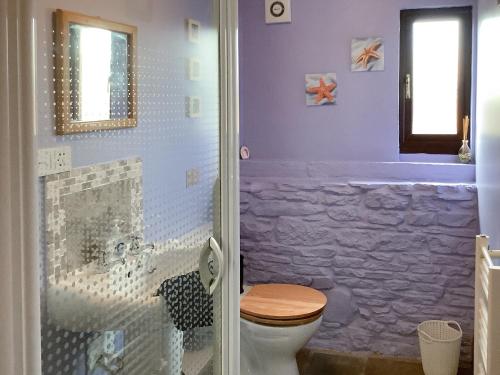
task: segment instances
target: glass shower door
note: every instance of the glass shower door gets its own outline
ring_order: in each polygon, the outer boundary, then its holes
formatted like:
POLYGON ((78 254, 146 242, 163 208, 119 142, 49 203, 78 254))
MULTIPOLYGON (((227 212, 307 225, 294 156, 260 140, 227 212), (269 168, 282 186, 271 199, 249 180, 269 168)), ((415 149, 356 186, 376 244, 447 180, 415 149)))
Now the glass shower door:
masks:
POLYGON ((40 155, 39 203, 42 340, 42 374, 100 375, 107 374, 146 375, 221 374, 222 304, 220 281, 224 269, 220 235, 221 209, 220 147, 219 0, 115 0, 100 2, 73 0, 37 0, 37 95, 38 117, 37 138, 40 155))

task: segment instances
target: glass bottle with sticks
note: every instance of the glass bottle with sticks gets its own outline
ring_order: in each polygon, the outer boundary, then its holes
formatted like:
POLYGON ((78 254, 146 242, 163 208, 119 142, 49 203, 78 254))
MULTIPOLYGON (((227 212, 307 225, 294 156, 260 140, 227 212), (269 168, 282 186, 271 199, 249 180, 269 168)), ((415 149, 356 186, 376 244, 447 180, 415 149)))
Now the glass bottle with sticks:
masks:
POLYGON ((472 155, 471 150, 469 146, 468 135, 469 127, 470 123, 469 116, 465 116, 463 120, 463 136, 462 145, 459 150, 458 154, 459 160, 462 163, 466 164, 470 163, 472 159, 472 155))

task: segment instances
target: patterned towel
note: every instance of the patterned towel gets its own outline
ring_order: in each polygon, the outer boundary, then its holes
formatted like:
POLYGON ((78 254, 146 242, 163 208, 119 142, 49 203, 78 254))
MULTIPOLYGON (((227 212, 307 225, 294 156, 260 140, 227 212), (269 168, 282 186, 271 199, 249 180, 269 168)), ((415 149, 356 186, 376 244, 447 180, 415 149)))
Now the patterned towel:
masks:
POLYGON ((201 282, 199 271, 190 273, 169 279, 163 282, 159 290, 159 294, 165 298, 168 310, 175 326, 178 330, 187 331, 202 327, 212 326, 213 322, 213 298, 205 290, 201 282))

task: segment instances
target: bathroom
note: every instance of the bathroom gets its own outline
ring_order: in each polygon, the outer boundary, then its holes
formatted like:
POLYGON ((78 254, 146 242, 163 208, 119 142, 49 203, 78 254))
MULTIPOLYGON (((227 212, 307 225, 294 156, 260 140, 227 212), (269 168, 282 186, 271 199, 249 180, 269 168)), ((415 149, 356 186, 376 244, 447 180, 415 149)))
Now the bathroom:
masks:
POLYGON ((214 374, 241 375, 499 374, 495 284, 500 244, 500 136, 496 127, 500 118, 500 74, 499 69, 500 3, 496 0, 332 0, 108 0, 0 0, 0 111, 2 130, 1 227, 5 237, 0 266, 0 374, 4 375, 149 375, 214 374), (459 339, 426 340, 422 322, 446 323, 444 331, 461 334, 459 339), (439 350, 455 344, 452 355, 439 350))

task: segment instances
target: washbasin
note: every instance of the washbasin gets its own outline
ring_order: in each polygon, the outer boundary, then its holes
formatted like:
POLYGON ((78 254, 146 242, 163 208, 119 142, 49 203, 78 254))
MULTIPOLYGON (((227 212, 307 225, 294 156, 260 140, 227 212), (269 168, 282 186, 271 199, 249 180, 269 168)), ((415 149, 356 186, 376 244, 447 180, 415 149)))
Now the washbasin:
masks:
POLYGON ((126 330, 129 325, 145 314, 157 312, 158 300, 156 292, 163 281, 169 278, 194 271, 198 266, 198 258, 201 248, 197 247, 186 249, 171 250, 165 249, 157 249, 149 258, 150 267, 145 267, 142 257, 128 257, 125 264, 117 264, 106 273, 96 273, 94 266, 85 266, 64 275, 49 278, 47 288, 47 307, 50 323, 64 329, 75 332, 90 332, 116 330, 126 330))
POLYGON ((52 323, 70 331, 85 332, 126 329, 130 314, 139 313, 151 304, 152 294, 147 291, 153 287, 148 287, 148 278, 144 271, 137 270, 132 263, 114 266, 109 272, 100 274, 94 273, 92 267, 84 267, 58 278, 52 278, 48 279, 47 303, 48 313, 52 323))

